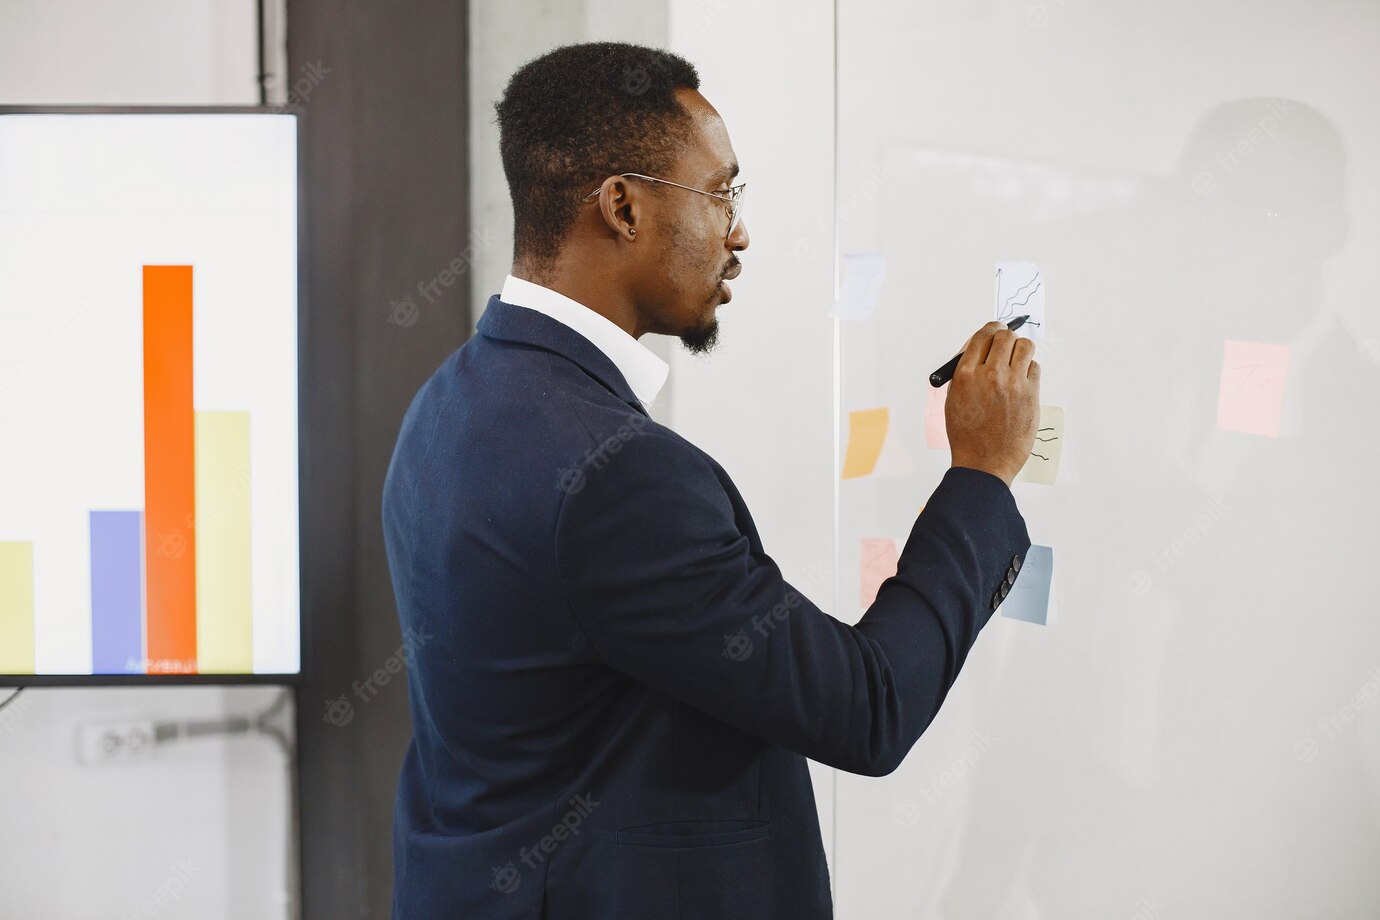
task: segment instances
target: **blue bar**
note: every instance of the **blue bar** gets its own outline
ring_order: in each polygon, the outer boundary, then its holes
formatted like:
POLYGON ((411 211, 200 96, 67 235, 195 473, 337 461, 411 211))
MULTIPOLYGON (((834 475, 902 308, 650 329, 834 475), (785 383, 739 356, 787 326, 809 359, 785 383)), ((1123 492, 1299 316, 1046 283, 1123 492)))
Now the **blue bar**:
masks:
POLYGON ((142 511, 90 511, 90 537, 92 616, 92 674, 140 673, 144 672, 142 565, 142 511))

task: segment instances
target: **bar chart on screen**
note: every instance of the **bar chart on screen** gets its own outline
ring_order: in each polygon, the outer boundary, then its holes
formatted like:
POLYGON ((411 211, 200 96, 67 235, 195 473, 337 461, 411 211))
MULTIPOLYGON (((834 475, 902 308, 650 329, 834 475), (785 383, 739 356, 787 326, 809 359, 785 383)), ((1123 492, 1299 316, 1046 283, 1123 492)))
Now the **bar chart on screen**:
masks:
POLYGON ((0 675, 235 675, 295 673, 299 663, 297 356, 295 129, 291 119, 273 115, 139 114, 0 114, 0 418, 0 675))

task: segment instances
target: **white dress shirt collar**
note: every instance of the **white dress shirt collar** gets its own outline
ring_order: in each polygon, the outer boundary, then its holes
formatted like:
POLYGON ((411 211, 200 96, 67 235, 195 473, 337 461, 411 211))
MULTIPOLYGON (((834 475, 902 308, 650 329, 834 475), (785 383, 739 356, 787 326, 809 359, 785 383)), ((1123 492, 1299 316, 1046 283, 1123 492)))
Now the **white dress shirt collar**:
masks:
POLYGON ((508 274, 499 297, 503 302, 540 312, 564 324, 583 336, 602 351, 618 369, 644 408, 650 407, 668 376, 669 365, 614 322, 582 304, 545 286, 508 274))

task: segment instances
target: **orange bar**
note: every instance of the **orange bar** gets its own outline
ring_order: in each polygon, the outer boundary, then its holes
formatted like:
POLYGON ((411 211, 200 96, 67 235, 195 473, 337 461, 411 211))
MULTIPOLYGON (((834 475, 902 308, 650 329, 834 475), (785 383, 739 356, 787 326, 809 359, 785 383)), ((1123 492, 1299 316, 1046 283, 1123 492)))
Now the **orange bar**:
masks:
POLYGON ((195 497, 192 310, 193 306, 192 266, 143 266, 143 288, 146 590, 146 672, 151 673, 196 673, 195 497))

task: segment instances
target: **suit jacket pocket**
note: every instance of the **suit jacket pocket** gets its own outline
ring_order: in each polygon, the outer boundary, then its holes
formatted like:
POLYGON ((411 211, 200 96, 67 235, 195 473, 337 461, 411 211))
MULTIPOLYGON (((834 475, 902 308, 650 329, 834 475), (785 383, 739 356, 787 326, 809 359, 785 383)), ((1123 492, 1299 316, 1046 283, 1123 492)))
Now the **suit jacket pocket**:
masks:
POLYGON ((674 848, 711 847, 728 845, 766 838, 770 833, 770 822, 766 820, 748 819, 667 822, 625 827, 617 830, 615 839, 618 844, 674 848))

